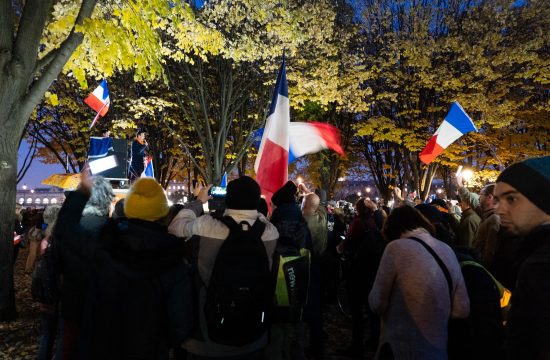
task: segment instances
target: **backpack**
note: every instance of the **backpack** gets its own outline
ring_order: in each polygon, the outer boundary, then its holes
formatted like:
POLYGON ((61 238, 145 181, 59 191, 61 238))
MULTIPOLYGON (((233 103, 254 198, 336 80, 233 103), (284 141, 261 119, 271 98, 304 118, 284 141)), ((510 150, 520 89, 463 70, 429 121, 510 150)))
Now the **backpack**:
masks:
POLYGON ((276 269, 275 303, 277 315, 277 320, 283 322, 298 323, 302 320, 304 309, 308 302, 308 291, 310 279, 310 266, 311 260, 310 251, 304 248, 300 249, 289 247, 278 248, 274 256, 274 264, 273 268, 276 269))
POLYGON ((459 259, 459 262, 470 301, 470 313, 467 319, 451 319, 449 323, 449 333, 448 352, 450 360, 459 359, 478 359, 501 358, 503 354, 501 353, 504 337, 503 314, 504 310, 503 304, 510 293, 480 264, 467 258, 459 259))
POLYGON ((216 343, 233 346, 242 346, 258 340, 269 328, 274 287, 266 249, 261 239, 266 225, 258 219, 252 227, 245 221, 238 224, 229 215, 220 219, 230 230, 229 235, 221 246, 215 261, 209 285, 206 291, 206 299, 204 311, 209 338, 216 343))
POLYGON ((500 298, 500 304, 502 319, 504 323, 506 322, 511 305, 510 299, 512 294, 510 290, 505 287, 484 267, 480 264, 474 261, 461 261, 460 264, 462 270, 466 266, 475 266, 480 268, 484 270, 490 277, 493 281, 498 291, 500 298))

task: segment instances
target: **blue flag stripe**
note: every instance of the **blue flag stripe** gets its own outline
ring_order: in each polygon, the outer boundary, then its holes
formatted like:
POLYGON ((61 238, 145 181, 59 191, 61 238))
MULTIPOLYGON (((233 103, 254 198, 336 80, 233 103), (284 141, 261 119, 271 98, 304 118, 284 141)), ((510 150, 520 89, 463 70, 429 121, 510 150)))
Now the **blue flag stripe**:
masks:
POLYGON ((272 99, 270 110, 268 116, 274 113, 277 102, 278 96, 280 95, 284 96, 288 98, 288 86, 286 76, 286 69, 285 60, 283 59, 278 75, 274 92, 272 99))
POLYGON ((445 118, 445 120, 463 134, 473 131, 477 131, 477 130, 471 119, 460 105, 458 102, 454 102, 451 107, 448 114, 445 118))

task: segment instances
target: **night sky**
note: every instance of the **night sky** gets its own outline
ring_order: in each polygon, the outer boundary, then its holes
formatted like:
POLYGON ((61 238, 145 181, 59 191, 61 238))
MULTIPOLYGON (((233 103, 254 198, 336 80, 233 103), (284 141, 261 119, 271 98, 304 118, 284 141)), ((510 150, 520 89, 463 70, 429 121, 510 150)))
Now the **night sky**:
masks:
MULTIPOLYGON (((40 182, 47 177, 52 174, 59 173, 65 173, 65 170, 63 166, 59 164, 54 164, 50 165, 42 164, 38 159, 34 159, 32 164, 25 176, 18 184, 18 190, 25 184, 30 188, 28 189, 39 187, 45 187, 45 185, 41 185, 40 182)), ((28 148, 28 144, 24 141, 23 141, 19 150, 18 165, 19 170, 21 163, 24 159, 27 153, 28 148)))

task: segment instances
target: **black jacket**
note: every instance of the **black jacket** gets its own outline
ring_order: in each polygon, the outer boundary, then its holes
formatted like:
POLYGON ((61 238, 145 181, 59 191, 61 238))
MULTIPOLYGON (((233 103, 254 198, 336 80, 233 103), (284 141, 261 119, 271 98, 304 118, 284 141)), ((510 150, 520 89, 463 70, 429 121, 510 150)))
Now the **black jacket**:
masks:
POLYGON ((521 263, 516 286, 511 298, 512 305, 507 326, 508 334, 506 348, 506 353, 509 359, 550 359, 550 224, 545 224, 533 230, 525 239, 521 246, 520 253, 523 259, 521 263))
POLYGON ((92 264, 92 274, 86 308, 81 331, 80 358, 93 359, 167 359, 168 349, 180 343, 190 334, 193 323, 193 308, 192 277, 189 266, 183 261, 183 240, 167 233, 166 227, 154 222, 122 219, 121 221, 110 223, 104 232, 102 242, 102 248, 97 251, 92 264))
POLYGON ((61 289, 61 301, 62 317, 68 320, 80 322, 90 271, 90 261, 99 246, 99 237, 102 230, 108 221, 108 217, 97 216, 93 215, 82 217, 82 212, 87 202, 87 197, 79 192, 72 192, 66 199, 60 212, 58 223, 62 226, 56 226, 56 258, 58 262, 58 268, 62 276, 61 289))

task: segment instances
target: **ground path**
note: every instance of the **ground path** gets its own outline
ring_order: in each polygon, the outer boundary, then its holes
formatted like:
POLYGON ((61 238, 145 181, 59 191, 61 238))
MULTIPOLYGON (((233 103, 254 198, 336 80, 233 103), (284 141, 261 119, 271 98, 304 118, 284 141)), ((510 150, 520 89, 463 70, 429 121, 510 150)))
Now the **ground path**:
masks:
MULTIPOLYGON (((0 360, 35 360, 38 348, 39 322, 39 311, 38 304, 32 301, 30 292, 31 276, 24 273, 24 267, 28 252, 27 249, 22 249, 17 260, 15 271, 15 285, 19 316, 17 321, 9 323, 4 323, 0 322, 0 360)), ((326 359, 333 360, 344 360, 349 358, 336 355, 336 349, 341 349, 347 345, 351 338, 351 325, 349 320, 345 319, 335 305, 324 307, 325 327, 325 331, 327 335, 326 359)), ((368 356, 363 359, 368 359, 372 356, 368 356)))

